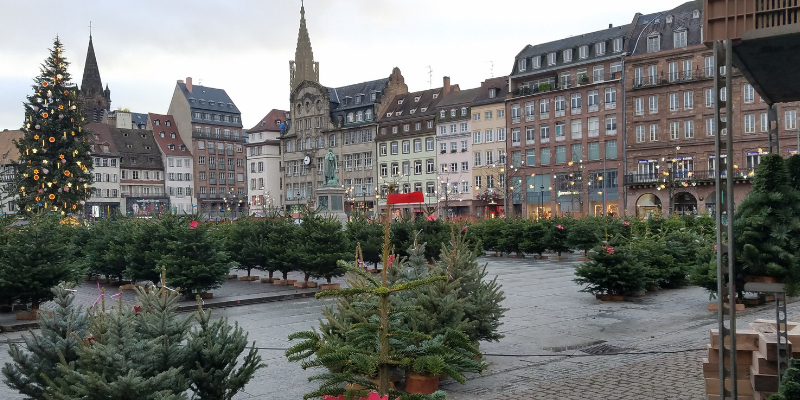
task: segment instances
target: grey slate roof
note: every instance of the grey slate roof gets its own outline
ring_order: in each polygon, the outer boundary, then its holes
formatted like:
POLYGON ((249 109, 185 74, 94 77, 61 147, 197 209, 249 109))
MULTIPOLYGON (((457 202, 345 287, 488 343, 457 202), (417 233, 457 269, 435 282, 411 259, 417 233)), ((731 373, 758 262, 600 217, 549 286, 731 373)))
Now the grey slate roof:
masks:
POLYGON ((470 104, 480 93, 480 88, 474 88, 470 89, 462 90, 451 92, 441 100, 437 106, 439 108, 457 105, 470 104))
POLYGON ((185 83, 178 82, 177 84, 185 97, 191 110, 192 121, 199 123, 209 123, 215 125, 228 126, 242 128, 241 119, 241 113, 232 100, 223 89, 219 89, 196 85, 192 85, 192 92, 188 91, 185 83), (219 121, 210 121, 202 119, 196 120, 194 117, 194 111, 209 112, 223 115, 240 116, 240 122, 238 123, 219 121))
POLYGON ((438 104, 442 101, 443 97, 441 95, 442 87, 432 89, 399 95, 395 96, 386 112, 382 115, 377 116, 380 123, 389 122, 397 120, 409 119, 424 116, 434 115, 438 104), (418 97, 421 99, 417 102, 413 101, 418 97), (398 104, 398 100, 403 100, 402 104, 398 104), (416 110, 412 115, 411 110, 416 110), (402 114, 397 115, 398 111, 402 114), (433 95, 437 95, 435 99, 433 95), (421 110, 425 107, 425 111, 421 110))
POLYGON ((148 116, 147 114, 135 113, 131 113, 131 116, 132 124, 139 126, 146 126, 148 121, 148 116))
POLYGON ((473 100, 472 105, 473 106, 496 103, 503 103, 508 92, 508 76, 499 77, 488 79, 481 83, 480 92, 477 97, 473 100), (496 89, 495 98, 490 97, 490 89, 496 89))
POLYGON ((134 129, 121 129, 113 127, 109 127, 109 134, 115 146, 121 157, 121 167, 135 169, 154 169, 163 170, 163 166, 161 154, 152 132, 148 130, 134 129))
POLYGON ((673 32, 682 28, 687 29, 687 47, 700 45, 702 44, 703 0, 696 0, 687 2, 671 10, 640 16, 632 30, 630 49, 631 55, 647 54, 647 40, 649 35, 656 33, 660 34, 660 51, 674 50, 673 32), (697 19, 692 16, 695 10, 699 11, 697 19), (668 16, 672 16, 672 23, 667 23, 668 16))
POLYGON ((374 92, 380 94, 389 81, 388 77, 375 80, 363 82, 346 86, 335 88, 329 88, 330 99, 331 103, 331 111, 336 110, 341 110, 353 108, 358 108, 374 104, 370 99, 370 94, 374 92), (354 99, 357 94, 362 95, 361 103, 356 105, 354 99), (343 105, 344 98, 348 98, 347 104, 343 105))
POLYGON ((516 56, 512 70, 511 76, 515 78, 527 75, 532 75, 563 68, 568 65, 573 65, 588 61, 595 61, 609 58, 620 57, 626 50, 628 30, 632 25, 628 24, 598 31, 579 35, 537 45, 528 45, 516 56), (594 44, 599 42, 606 42, 606 52, 602 55, 596 55, 594 44), (622 52, 613 52, 613 38, 623 38, 622 52), (588 59, 579 59, 578 48, 584 45, 589 45, 588 59), (556 66, 547 66, 547 54, 556 52, 556 66), (563 50, 573 49, 572 61, 564 63, 563 50), (533 69, 531 57, 541 57, 541 68, 533 69), (528 59, 526 70, 520 73, 518 60, 528 59))

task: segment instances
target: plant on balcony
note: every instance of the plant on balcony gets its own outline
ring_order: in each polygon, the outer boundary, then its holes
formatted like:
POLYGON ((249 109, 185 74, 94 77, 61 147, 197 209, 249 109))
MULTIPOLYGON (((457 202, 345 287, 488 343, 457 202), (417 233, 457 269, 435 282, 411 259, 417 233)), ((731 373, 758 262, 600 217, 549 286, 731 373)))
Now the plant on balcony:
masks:
POLYGON ((496 202, 500 200, 501 200, 500 194, 496 191, 487 189, 482 192, 476 195, 476 199, 480 201, 492 202, 492 201, 496 202))
POLYGON ((467 149, 466 148, 462 148, 461 151, 462 152, 467 152, 467 149))
POLYGON ((581 84, 585 84, 589 82, 589 78, 587 74, 584 73, 579 76, 579 81, 581 84))
POLYGON ((735 256, 743 272, 748 275, 764 275, 781 280, 785 283, 788 296, 793 296, 800 292, 800 217, 800 193, 790 186, 788 172, 783 158, 776 154, 769 154, 762 157, 754 178, 752 190, 739 205, 734 218, 735 256))
POLYGON ((447 151, 446 150, 442 150, 441 149, 440 154, 446 154, 447 151))
POLYGON ((547 91, 552 89, 552 87, 551 83, 547 82, 545 82, 539 84, 538 89, 540 91, 547 91))
POLYGON ((456 153, 457 151, 457 149, 452 149, 451 148, 450 153, 456 153))

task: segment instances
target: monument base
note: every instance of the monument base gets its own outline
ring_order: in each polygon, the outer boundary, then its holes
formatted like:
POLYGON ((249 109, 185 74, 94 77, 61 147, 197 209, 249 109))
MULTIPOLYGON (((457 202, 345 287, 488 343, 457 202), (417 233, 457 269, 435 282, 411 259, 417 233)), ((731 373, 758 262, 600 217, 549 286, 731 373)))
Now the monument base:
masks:
POLYGON ((316 191, 317 203, 316 210, 322 215, 328 217, 334 217, 339 220, 342 224, 347 224, 348 218, 344 211, 345 189, 339 186, 325 186, 317 189, 316 191))

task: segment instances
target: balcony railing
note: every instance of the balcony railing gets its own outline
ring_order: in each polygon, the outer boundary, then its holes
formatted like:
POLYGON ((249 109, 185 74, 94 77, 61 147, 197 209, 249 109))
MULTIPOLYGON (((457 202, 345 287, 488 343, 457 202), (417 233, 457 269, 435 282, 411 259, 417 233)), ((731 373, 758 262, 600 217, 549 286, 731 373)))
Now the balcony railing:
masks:
POLYGON ((661 73, 657 75, 650 75, 639 77, 635 77, 631 80, 633 89, 656 86, 673 84, 691 81, 710 78, 714 76, 713 68, 702 68, 698 67, 693 70, 687 71, 668 73, 661 73))
MULTIPOLYGON (((670 185, 670 181, 674 183, 677 187, 681 187, 685 183, 690 186, 692 182, 713 181, 716 177, 716 170, 704 170, 696 171, 670 171, 666 175, 662 172, 656 173, 629 173, 624 176, 624 185, 650 185, 661 184, 670 185)), ((735 179, 749 179, 753 177, 754 173, 753 167, 736 171, 735 179)), ((727 177, 726 171, 722 171, 722 179, 727 177)))
POLYGON ((543 83, 536 87, 532 87, 528 86, 524 87, 518 87, 512 91, 512 97, 526 96, 549 91, 569 89, 573 87, 604 83, 605 82, 620 80, 622 75, 622 72, 611 72, 601 75, 594 75, 590 78, 588 75, 584 78, 580 77, 573 79, 554 79, 554 82, 547 83, 543 83))

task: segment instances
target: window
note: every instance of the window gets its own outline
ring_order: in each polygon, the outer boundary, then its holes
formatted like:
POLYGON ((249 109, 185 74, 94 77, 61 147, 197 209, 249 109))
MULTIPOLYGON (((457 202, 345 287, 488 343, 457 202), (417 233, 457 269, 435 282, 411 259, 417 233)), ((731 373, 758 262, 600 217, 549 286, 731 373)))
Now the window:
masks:
POLYGON ((559 112, 560 112, 562 116, 565 109, 565 100, 564 96, 557 96, 555 99, 555 110, 557 115, 555 116, 558 116, 559 112))
POLYGON ((725 101, 727 96, 726 89, 727 89, 726 87, 722 87, 720 90, 720 99, 721 101, 725 101))
POLYGON ((450 127, 450 133, 457 133, 457 125, 455 124, 451 124, 450 127))
POLYGON ((566 49, 568 50, 563 50, 562 54, 564 63, 565 62, 571 62, 572 60, 572 49, 566 49))
POLYGON ((579 58, 582 59, 586 59, 588 56, 588 46, 586 45, 584 45, 579 47, 579 58))
POLYGON ((754 101, 754 88, 749 84, 744 84, 743 87, 743 92, 744 102, 747 103, 753 103, 754 101))
POLYGON ((446 116, 446 110, 441 110, 440 113, 440 118, 445 118, 446 116))
POLYGON ((760 116, 760 131, 763 132, 767 132, 768 130, 768 114, 766 113, 761 113, 760 116))
POLYGON ((678 63, 676 62, 669 62, 668 65, 668 78, 669 82, 675 82, 678 78, 678 63))
POLYGON ((447 152, 447 143, 442 142, 441 144, 440 142, 440 153, 444 154, 445 153, 447 152))
POLYGON ((426 151, 433 151, 434 149, 434 139, 432 138, 426 138, 426 151))
POLYGON ((558 141, 563 141, 565 138, 565 134, 564 123, 562 122, 556 122, 555 127, 555 139, 558 141))
POLYGON ((658 71, 657 65, 650 65, 648 68, 648 84, 655 84, 657 83, 658 71))
POLYGON ((525 110, 526 120, 529 121, 533 120, 535 112, 535 102, 531 101, 525 103, 525 110))
POLYGON ((647 52, 655 52, 660 51, 660 36, 658 35, 652 35, 647 37, 647 52))
POLYGON ((582 120, 578 119, 579 120, 572 120, 571 123, 571 138, 574 139, 581 139, 582 137, 582 120))
POLYGON ((599 42, 595 44, 595 52, 597 56, 603 55, 605 54, 606 44, 605 42, 599 42))
POLYGON ((483 142, 482 139, 482 133, 481 131, 477 131, 473 133, 473 143, 475 144, 479 144, 483 142))
POLYGON ((614 39, 613 40, 613 52, 617 53, 622 51, 623 39, 621 38, 616 38, 614 39))
POLYGON ((381 144, 379 148, 380 154, 382 156, 386 156, 387 154, 387 144, 383 143, 384 144, 381 144))
POLYGON ((598 91, 596 90, 592 90, 588 92, 587 97, 587 104, 589 108, 589 111, 596 111, 599 100, 598 97, 598 91))
POLYGON ((410 153, 410 141, 406 140, 402 142, 402 150, 403 154, 406 154, 410 153))
POLYGON ((526 71, 527 65, 527 59, 521 59, 519 60, 518 61, 518 71, 521 72, 526 71))
POLYGON ((494 114, 490 111, 486 111, 488 112, 485 112, 485 119, 492 119, 492 114, 494 114))
POLYGON ((692 77, 692 61, 693 60, 690 59, 682 61, 683 75, 683 79, 691 79, 692 77))
POLYGON ((658 112, 658 97, 656 96, 649 96, 649 114, 653 114, 658 112))
POLYGON ((744 132, 747 133, 755 133, 755 115, 753 114, 748 114, 744 116, 744 132))
POLYGON ((706 135, 709 136, 715 136, 715 123, 714 118, 707 118, 706 121, 706 135))
POLYGON ((704 67, 704 72, 706 77, 710 77, 714 76, 714 61, 713 57, 708 56, 710 57, 705 57, 704 61, 705 69, 704 67))
POLYGON ((605 157, 606 159, 610 158, 612 159, 617 158, 617 140, 609 140, 605 142, 605 157))
POLYGON ((466 140, 462 140, 460 143, 461 152, 462 151, 466 151, 468 147, 468 141, 466 140))
POLYGON ((400 174, 400 168, 398 163, 392 163, 391 166, 391 170, 392 176, 396 176, 400 174))
POLYGON ((480 152, 474 152, 474 160, 473 165, 476 167, 483 165, 482 162, 482 153, 480 152))
POLYGON ((422 174, 422 161, 420 160, 415 160, 414 163, 414 174, 418 175, 421 174, 422 174))
POLYGON ((616 107, 617 93, 616 88, 606 88, 605 91, 605 97, 606 109, 616 107))
POLYGON ((535 56, 530 60, 532 60, 532 64, 534 69, 538 69, 541 68, 541 60, 540 56, 535 56))
POLYGON ((796 112, 796 110, 787 110, 785 113, 785 129, 789 130, 792 129, 796 129, 797 125, 796 112))
POLYGON ((645 129, 643 125, 639 125, 635 127, 636 135, 636 143, 640 143, 645 141, 645 129))
POLYGON ((456 142, 450 142, 450 149, 453 153, 457 151, 458 149, 458 143, 456 142))
POLYGON ((503 118, 504 116, 505 110, 504 110, 500 109, 502 110, 497 110, 497 117, 499 118, 503 118))
POLYGON ((650 139, 651 142, 658 141, 658 125, 656 124, 651 124, 649 129, 650 139))
POLYGON ((635 114, 638 115, 643 115, 644 113, 644 99, 640 97, 639 98, 635 98, 635 114))
POLYGON ((708 107, 713 107, 714 105, 714 96, 713 89, 705 89, 705 106, 708 107))
POLYGON ((463 132, 467 132, 468 130, 468 124, 466 123, 461 123, 460 126, 460 131, 463 132))
POLYGON ((555 147, 556 155, 556 163, 566 163, 566 146, 557 146, 555 147))
POLYGON ((450 109, 450 116, 451 118, 456 117, 457 110, 456 109, 452 109, 451 111, 450 109))
POLYGON ((588 137, 598 137, 600 132, 599 125, 599 118, 597 117, 589 117, 587 123, 588 133, 588 137))
POLYGON ((204 156, 199 156, 198 159, 198 164, 200 165, 204 165, 206 160, 206 157, 204 156))
POLYGON ((456 162, 454 162, 449 164, 449 170, 454 173, 458 172, 458 163, 456 162))
POLYGON ((518 128, 513 128, 512 131, 511 136, 512 146, 519 146, 520 144, 520 129, 518 128))
POLYGON ((684 135, 686 139, 693 138, 694 136, 694 121, 689 120, 684 122, 685 133, 684 135))
POLYGON ((678 93, 670 93, 669 96, 669 103, 670 111, 678 111, 679 107, 679 98, 678 93))
POLYGON ((414 152, 421 152, 422 150, 422 143, 421 139, 415 139, 414 142, 414 152))
POLYGON ((539 101, 540 114, 540 118, 544 119, 549 118, 549 99, 543 99, 539 101))
POLYGON ((398 154, 398 142, 391 142, 390 147, 391 145, 391 154, 394 155, 398 154))
POLYGON ((572 144, 571 147, 571 161, 576 162, 578 162, 582 160, 582 144, 572 144))
POLYGON ((380 167, 380 174, 383 178, 384 177, 388 175, 388 165, 386 164, 381 164, 380 167))
POLYGON ((527 126, 526 129, 526 144, 534 144, 535 142, 535 127, 533 126, 527 126))
POLYGON ((640 86, 644 84, 643 73, 643 69, 642 67, 638 67, 634 69, 634 87, 636 87, 640 86))
MULTIPOLYGON (((432 129, 433 127, 433 120, 429 120, 427 123, 427 127, 428 129, 432 129)), ((425 108, 424 110, 424 107, 422 111, 424 112, 425 108)))
POLYGON ((682 48, 687 46, 687 32, 684 28, 680 30, 676 31, 673 33, 674 43, 674 48, 682 48))
POLYGON ((588 143, 588 159, 591 160, 598 160, 600 159, 600 155, 599 142, 592 142, 588 143))
POLYGON ((480 113, 474 113, 473 116, 473 120, 478 121, 480 120, 480 113))
POLYGON ((435 161, 432 159, 427 159, 426 162, 426 173, 435 173, 435 161))
POLYGON ((461 170, 464 171, 468 171, 469 169, 468 161, 462 161, 461 164, 461 170))
POLYGON ((518 104, 513 104, 511 107, 511 116, 512 120, 518 121, 520 117, 520 105, 518 104))
POLYGON ((556 64, 556 53, 554 52, 550 52, 552 53, 548 53, 547 58, 548 66, 551 66, 556 64))
POLYGON ((550 163, 550 156, 551 156, 550 152, 550 148, 541 148, 540 151, 540 164, 543 165, 549 165, 550 163))
POLYGON ((670 122, 669 126, 670 132, 670 138, 671 140, 675 140, 679 139, 679 129, 680 123, 678 122, 672 121, 674 122, 670 122))
POLYGON ((605 119, 606 131, 606 135, 614 135, 616 134, 617 126, 617 118, 616 114, 608 114, 610 115, 606 115, 605 119))
POLYGON ((505 128, 498 128, 497 133, 497 141, 504 142, 506 139, 506 133, 505 128))
POLYGON ((580 111, 581 107, 581 101, 582 97, 581 93, 574 93, 570 95, 571 103, 571 108, 575 111, 580 111))
POLYGON ((549 124, 544 124, 540 125, 540 139, 541 143, 548 143, 550 138, 549 131, 549 124))
POLYGON ((601 66, 594 66, 593 69, 593 82, 595 83, 604 81, 604 66, 600 65, 601 66))

